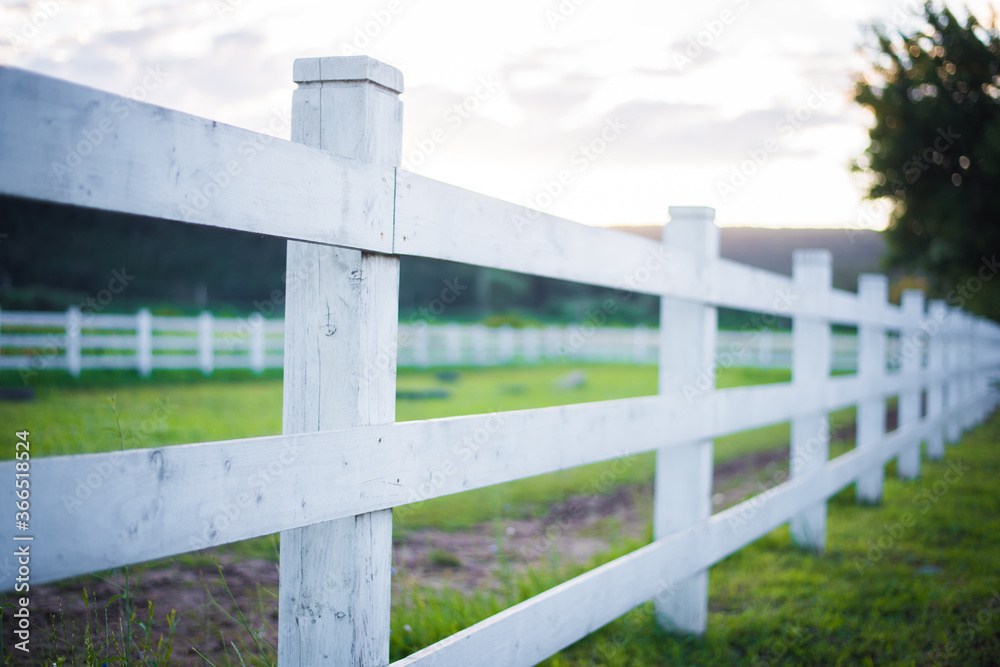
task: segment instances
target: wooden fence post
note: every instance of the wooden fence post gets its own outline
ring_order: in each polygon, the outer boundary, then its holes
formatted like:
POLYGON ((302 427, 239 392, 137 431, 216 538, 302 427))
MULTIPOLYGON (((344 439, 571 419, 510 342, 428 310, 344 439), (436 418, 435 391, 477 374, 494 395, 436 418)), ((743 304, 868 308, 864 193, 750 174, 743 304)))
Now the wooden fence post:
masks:
POLYGON ((973 315, 963 312, 961 317, 962 329, 962 348, 963 357, 961 381, 962 389, 960 393, 963 407, 960 409, 962 432, 970 430, 974 425, 974 412, 972 404, 975 399, 973 381, 974 369, 976 362, 972 339, 972 331, 973 315))
POLYGON ((633 329, 632 336, 632 362, 637 365, 647 364, 649 348, 649 329, 643 325, 638 325, 633 329))
MULTIPOLYGON (((717 308, 701 304, 662 298, 659 335, 659 393, 678 401, 687 401, 685 387, 704 387, 704 377, 711 381, 710 391, 714 390, 717 323, 717 308)), ((681 446, 657 451, 654 493, 654 539, 662 538, 710 517, 713 467, 713 442, 707 439, 690 442, 681 446)), ((669 596, 658 596, 654 602, 656 615, 660 625, 671 631, 700 635, 706 631, 708 606, 708 572, 706 568, 677 584, 669 596)), ((706 207, 669 207, 670 221, 663 229, 663 244, 692 254, 699 261, 711 261, 719 255, 719 231, 714 222, 714 209, 706 207)))
MULTIPOLYGON (((287 265, 290 277, 286 305, 283 432, 287 434, 394 422, 399 274, 399 257, 289 241, 287 265)), ((278 659, 281 667, 321 665, 382 666, 389 663, 390 600, 392 531, 391 509, 281 532, 278 659)), ((399 70, 364 56, 297 59, 293 78, 300 86, 293 93, 292 140, 365 162, 397 167, 401 156, 402 76, 399 70)))
POLYGON ((461 365, 463 357, 462 352, 462 326, 455 322, 449 322, 445 327, 445 335, 446 358, 449 364, 456 365, 461 365))
POLYGON ((525 362, 529 364, 535 364, 539 362, 540 355, 541 333, 539 329, 532 327, 521 329, 522 353, 522 357, 525 362))
POLYGON ((152 333, 153 329, 151 312, 147 309, 143 308, 138 311, 136 315, 136 367, 140 376, 144 377, 148 377, 151 373, 153 367, 152 338, 152 333))
MULTIPOLYGON (((858 378, 866 393, 871 392, 875 394, 858 402, 856 420, 856 444, 857 448, 878 446, 885 433, 886 409, 885 397, 880 390, 884 383, 886 372, 886 332, 883 326, 864 322, 858 326, 858 378)), ((860 274, 859 279, 858 294, 862 316, 879 319, 886 310, 888 294, 888 278, 878 274, 860 274)), ((857 500, 862 503, 875 504, 881 501, 884 482, 885 470, 883 465, 866 471, 859 476, 856 489, 857 500)))
POLYGON ((945 436, 947 444, 957 444, 961 437, 961 430, 957 407, 961 402, 959 395, 959 380, 954 374, 958 371, 962 363, 960 354, 959 325, 960 310, 949 307, 947 312, 948 316, 945 327, 946 361, 946 371, 949 376, 945 386, 946 408, 947 416, 945 422, 945 436))
MULTIPOLYGON (((793 321, 793 350, 792 379, 797 394, 804 403, 813 405, 819 402, 824 394, 825 385, 829 382, 831 358, 831 331, 829 321, 822 317, 794 316, 793 321)), ((829 445, 830 425, 825 409, 794 417, 791 424, 790 471, 793 478, 807 474, 822 467, 829 460, 829 445)), ((823 313, 828 303, 832 277, 832 256, 828 250, 796 250, 793 254, 793 280, 800 303, 809 304, 823 313)), ((827 504, 822 501, 793 517, 790 522, 791 536, 799 545, 819 552, 825 547, 827 504)))
MULTIPOLYGON (((904 329, 900 331, 901 343, 901 367, 900 372, 904 380, 898 403, 898 428, 916 424, 920 419, 920 377, 922 358, 922 351, 917 333, 924 313, 924 293, 920 290, 909 289, 902 292, 901 299, 901 308, 906 324, 904 329)), ((921 439, 907 444, 899 452, 897 470, 900 479, 915 479, 919 476, 921 460, 921 439)))
POLYGON ((265 370, 266 360, 266 343, 265 320, 262 314, 258 312, 254 312, 248 318, 248 324, 250 328, 250 333, 248 353, 248 359, 251 371, 255 374, 261 374, 265 370))
POLYGON ((561 327, 551 325, 544 328, 545 336, 545 356, 548 361, 559 361, 562 357, 562 331, 561 327))
POLYGON ((411 329, 412 352, 411 359, 415 367, 425 368, 430 365, 429 346, 429 326, 424 323, 411 329))
POLYGON ((215 367, 215 327, 212 321, 212 314, 204 309, 198 316, 198 366, 205 375, 211 375, 212 371, 215 367))
POLYGON ((503 325, 495 330, 496 343, 498 354, 498 362, 501 364, 508 364, 513 362, 515 354, 515 338, 514 329, 508 325, 503 325))
MULTIPOLYGON (((947 306, 943 300, 931 300, 928 305, 928 371, 931 379, 927 391, 927 420, 932 421, 938 419, 943 411, 944 384, 939 377, 944 368, 945 341, 942 329, 947 313, 947 306)), ((927 437, 927 459, 936 460, 944 458, 944 423, 939 423, 932 428, 927 437)))
POLYGON ((487 328, 481 324, 475 324, 469 327, 472 338, 473 360, 475 366, 487 366, 491 364, 491 360, 489 342, 489 336, 487 328))
POLYGON ((80 308, 71 305, 66 311, 65 338, 65 349, 66 369, 72 377, 80 377, 82 366, 82 320, 80 308))
POLYGON ((757 342, 757 354, 759 367, 764 368, 768 368, 771 366, 773 357, 774 335, 771 330, 765 328, 760 331, 757 342))

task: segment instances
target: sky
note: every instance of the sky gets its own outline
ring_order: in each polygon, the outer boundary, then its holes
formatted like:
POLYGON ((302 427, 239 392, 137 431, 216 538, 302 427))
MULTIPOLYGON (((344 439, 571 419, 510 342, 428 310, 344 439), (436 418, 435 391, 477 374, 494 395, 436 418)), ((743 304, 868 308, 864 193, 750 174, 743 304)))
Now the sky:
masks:
MULTIPOLYGON (((872 23, 907 29, 919 24, 917 0, 731 0, 692 2, 641 0, 506 0, 500 4, 460 0, 270 0, 0 0, 0 62, 257 131, 278 127, 277 136, 288 139, 292 62, 299 57, 366 54, 401 69, 404 76, 403 166, 417 173, 590 225, 662 224, 671 205, 712 206, 721 226, 882 228, 885 210, 863 201, 863 186, 849 168, 866 146, 870 114, 851 102, 854 76, 866 66, 859 50, 872 23)), ((964 1, 978 14, 991 5, 985 0, 964 1)))

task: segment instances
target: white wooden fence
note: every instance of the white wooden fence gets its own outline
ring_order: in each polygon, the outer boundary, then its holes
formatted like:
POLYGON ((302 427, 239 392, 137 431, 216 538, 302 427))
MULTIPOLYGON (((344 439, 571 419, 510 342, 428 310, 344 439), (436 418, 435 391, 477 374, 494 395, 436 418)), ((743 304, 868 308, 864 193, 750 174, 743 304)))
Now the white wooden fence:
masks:
MULTIPOLYGON (((217 368, 243 368, 258 373, 283 366, 284 322, 280 319, 264 319, 258 312, 246 318, 214 317, 206 311, 197 317, 153 316, 146 309, 132 315, 85 313, 72 307, 64 313, 7 311, 0 313, 0 369, 18 369, 27 381, 40 370, 64 370, 77 377, 83 369, 134 369, 146 377, 155 369, 199 369, 207 375, 217 368)), ((398 332, 397 367, 419 367, 490 366, 568 361, 655 364, 658 358, 660 332, 644 327, 629 328, 597 327, 586 322, 581 324, 517 329, 507 326, 493 328, 478 324, 399 324, 398 332)), ((792 333, 761 330, 717 332, 716 362, 731 367, 791 368, 792 333)), ((835 371, 854 371, 857 366, 857 336, 833 335, 831 365, 835 371)), ((889 365, 898 364, 899 338, 890 339, 889 365)))
MULTIPOLYGON (((663 624, 680 632, 702 633, 707 619, 707 567, 786 522, 804 548, 823 548, 827 498, 857 480, 860 500, 879 499, 885 462, 898 456, 900 476, 918 475, 923 442, 931 459, 994 408, 998 326, 933 301, 925 312, 921 292, 906 292, 901 308, 887 304, 885 278, 862 276, 858 294, 831 289, 831 256, 823 251, 797 251, 791 279, 720 259, 711 208, 671 207, 663 246, 636 236, 576 224, 400 170, 401 73, 365 57, 296 60, 292 139, 287 142, 16 69, 0 68, 0 193, 289 238, 284 372, 284 436, 31 460, 31 529, 15 531, 12 516, 0 532, 8 538, 32 536, 30 566, 4 556, 2 587, 11 588, 20 572, 35 584, 281 531, 278 652, 281 665, 384 665, 388 663, 392 507, 407 503, 417 488, 428 498, 651 450, 658 452, 653 543, 536 596, 395 663, 399 665, 532 665, 651 598, 663 624), (598 403, 394 424, 399 254, 463 262, 662 296, 659 395, 598 403), (793 380, 789 383, 713 391, 716 309, 719 305, 786 316, 793 319, 793 380), (792 422, 791 479, 760 497, 711 516, 712 437, 788 420, 792 422), (859 373, 830 377, 831 321, 859 326, 859 373), (828 411, 853 405, 858 409, 858 448, 828 461, 828 411), (905 351, 900 372, 886 373, 886 331, 899 331, 905 351), (899 395, 899 428, 884 434, 885 400, 899 395), (81 487, 87 492, 78 505, 66 500, 81 487)), ((13 508, 15 463, 1 465, 1 504, 13 508)))

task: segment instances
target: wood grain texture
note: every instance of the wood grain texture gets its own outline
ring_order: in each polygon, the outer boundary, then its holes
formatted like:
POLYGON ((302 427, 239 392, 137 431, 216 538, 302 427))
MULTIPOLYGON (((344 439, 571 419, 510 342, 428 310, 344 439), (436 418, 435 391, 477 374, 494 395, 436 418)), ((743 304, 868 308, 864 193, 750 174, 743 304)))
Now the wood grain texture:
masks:
MULTIPOLYGON (((394 422, 398 310, 399 260, 395 256, 289 241, 287 265, 291 280, 286 299, 286 316, 283 433, 296 433, 394 422)), ((283 531, 281 537, 278 656, 281 666, 331 664, 382 667, 388 663, 392 537, 392 509, 384 509, 283 531)), ((400 161, 403 106, 398 99, 402 76, 396 70, 364 56, 345 58, 304 59, 296 61, 294 76, 299 85, 293 96, 293 139, 361 162, 393 167, 400 161), (385 87, 394 71, 398 76, 397 91, 385 87)), ((391 211, 376 223, 379 229, 392 229, 391 211)), ((380 455, 379 443, 369 442, 368 457, 380 455)))
MULTIPOLYGON (((0 194, 328 244, 386 252, 392 248, 393 165, 370 165, 309 147, 14 68, 0 67, 0 194)), ((286 126, 288 121, 276 116, 277 125, 286 126)))

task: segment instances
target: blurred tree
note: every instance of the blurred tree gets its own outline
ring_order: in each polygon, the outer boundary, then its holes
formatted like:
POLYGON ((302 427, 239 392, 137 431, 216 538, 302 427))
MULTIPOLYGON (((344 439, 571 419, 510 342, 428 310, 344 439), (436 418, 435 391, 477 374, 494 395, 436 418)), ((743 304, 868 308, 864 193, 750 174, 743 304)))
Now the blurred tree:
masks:
POLYGON ((869 178, 869 198, 890 203, 891 209, 887 237, 889 266, 927 274, 933 295, 947 299, 949 303, 1000 320, 1000 265, 997 260, 1000 249, 1000 43, 995 15, 983 23, 970 13, 962 22, 947 8, 935 9, 929 1, 923 9, 923 27, 907 32, 876 27, 877 48, 873 50, 871 68, 859 77, 854 100, 873 112, 876 124, 869 130, 870 146, 854 166, 869 178))

